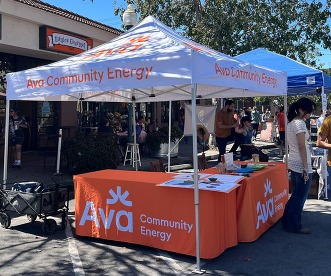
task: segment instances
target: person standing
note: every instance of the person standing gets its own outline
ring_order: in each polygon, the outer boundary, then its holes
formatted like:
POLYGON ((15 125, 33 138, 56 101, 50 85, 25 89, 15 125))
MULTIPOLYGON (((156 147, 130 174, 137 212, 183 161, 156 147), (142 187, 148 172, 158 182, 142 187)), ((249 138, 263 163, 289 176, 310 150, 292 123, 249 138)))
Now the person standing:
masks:
POLYGON ((246 116, 251 117, 251 111, 249 107, 244 107, 242 113, 241 112, 241 117, 242 117, 246 116))
POLYGON ((263 115, 263 121, 266 122, 271 118, 271 113, 267 107, 266 110, 264 114, 263 115))
POLYGON ((28 128, 27 122, 26 121, 23 116, 19 116, 16 109, 12 108, 10 109, 9 130, 9 146, 11 146, 14 152, 14 155, 15 161, 12 165, 12 167, 17 168, 21 168, 21 151, 24 140, 24 128, 28 128))
POLYGON ((285 143, 285 119, 284 108, 285 107, 281 106, 278 113, 277 114, 277 122, 278 126, 279 138, 281 145, 284 145, 285 143))
POLYGON ((330 199, 331 189, 331 116, 327 115, 321 124, 320 128, 318 130, 318 135, 316 143, 316 146, 323 149, 327 149, 328 150, 327 161, 327 170, 328 174, 327 179, 327 183, 326 187, 328 196, 330 199))
POLYGON ((316 121, 316 126, 318 130, 321 126, 325 118, 329 116, 330 114, 330 110, 326 110, 325 115, 324 117, 323 114, 323 110, 321 110, 320 116, 316 121))
POLYGON ((323 120, 324 122, 323 110, 320 111, 320 116, 319 117, 316 121, 316 124, 317 130, 321 127, 323 120))
POLYGON ((231 100, 226 100, 222 109, 217 112, 215 119, 215 133, 217 146, 219 151, 218 162, 221 162, 221 157, 226 151, 227 142, 233 140, 232 131, 233 130, 239 125, 237 121, 234 119, 234 110, 235 106, 233 101, 231 100))
POLYGON ((136 139, 138 144, 144 144, 146 140, 147 136, 147 133, 145 127, 145 117, 141 115, 140 115, 137 120, 136 127, 136 139))
POLYGON ((260 112, 258 111, 256 106, 254 106, 252 112, 251 111, 252 125, 253 131, 252 135, 252 139, 255 140, 256 140, 257 134, 258 134, 258 130, 260 122, 260 112))
POLYGON ((311 155, 308 142, 309 137, 309 133, 304 120, 310 117, 316 106, 314 102, 307 98, 301 98, 289 106, 288 116, 287 136, 289 148, 288 165, 291 175, 291 179, 293 187, 293 191, 291 196, 285 207, 284 214, 283 213, 282 224, 285 231, 303 234, 310 234, 310 229, 302 226, 301 219, 301 215, 303 207, 308 195, 312 181, 312 168, 311 155))
POLYGON ((261 115, 261 133, 262 131, 263 130, 267 130, 267 123, 271 117, 271 113, 267 107, 265 111, 265 113, 264 111, 261 115))

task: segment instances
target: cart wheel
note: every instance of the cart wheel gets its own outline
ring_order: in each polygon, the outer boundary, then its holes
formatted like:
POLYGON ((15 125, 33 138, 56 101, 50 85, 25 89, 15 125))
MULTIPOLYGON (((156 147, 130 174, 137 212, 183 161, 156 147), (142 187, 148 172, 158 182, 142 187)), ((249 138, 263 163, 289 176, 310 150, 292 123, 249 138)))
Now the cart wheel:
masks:
POLYGON ((61 229, 64 230, 67 228, 67 219, 65 218, 67 218, 65 214, 62 214, 61 229))
POLYGON ((45 219, 43 225, 42 224, 42 229, 44 233, 44 234, 49 235, 53 234, 56 231, 57 225, 56 221, 53 219, 45 219))
POLYGON ((28 221, 32 223, 33 222, 37 219, 37 215, 27 214, 27 217, 28 221))
POLYGON ((0 215, 0 224, 2 228, 6 228, 6 229, 10 227, 11 223, 11 219, 9 215, 7 213, 3 212, 1 212, 0 215))

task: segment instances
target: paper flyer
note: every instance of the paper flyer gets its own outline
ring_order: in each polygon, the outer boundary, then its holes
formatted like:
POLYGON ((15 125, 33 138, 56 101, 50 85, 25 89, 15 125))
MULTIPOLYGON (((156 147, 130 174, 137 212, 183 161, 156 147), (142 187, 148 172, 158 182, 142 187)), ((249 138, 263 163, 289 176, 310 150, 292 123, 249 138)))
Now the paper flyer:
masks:
MULTIPOLYGON (((194 175, 193 171, 192 173, 179 173, 174 176, 174 179, 182 179, 193 180, 194 175)), ((199 179, 205 179, 211 176, 211 174, 202 173, 198 173, 199 179)))
POLYGON ((199 189, 206 190, 214 191, 218 192, 222 192, 227 193, 240 186, 239 184, 233 183, 214 183, 206 184, 202 183, 200 184, 199 185, 199 189))
POLYGON ((172 179, 168 181, 158 185, 159 186, 173 187, 186 188, 193 188, 194 186, 194 181, 192 179, 190 180, 176 179, 172 179))
MULTIPOLYGON (((198 183, 199 189, 219 192, 223 192, 227 193, 240 186, 237 182, 244 178, 243 176, 229 175, 223 175, 217 174, 213 175, 207 174, 201 174, 198 183), (204 177, 201 176, 204 175, 204 177)), ((183 188, 189 188, 194 189, 194 182, 192 178, 192 174, 182 174, 181 177, 177 175, 170 180, 156 186, 183 188)))
POLYGON ((238 175, 217 174, 213 174, 215 175, 211 175, 207 178, 216 178, 218 182, 220 182, 224 184, 227 183, 237 183, 246 177, 238 175))

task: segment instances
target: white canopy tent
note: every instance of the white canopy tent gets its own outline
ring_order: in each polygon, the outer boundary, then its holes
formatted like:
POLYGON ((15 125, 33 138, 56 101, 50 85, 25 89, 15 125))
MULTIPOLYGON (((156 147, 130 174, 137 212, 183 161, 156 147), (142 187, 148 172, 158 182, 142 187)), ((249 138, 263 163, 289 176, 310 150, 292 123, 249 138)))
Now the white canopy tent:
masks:
MULTIPOLYGON (((285 96, 287 89, 287 78, 286 73, 265 68, 240 61, 182 37, 171 29, 150 16, 127 32, 107 43, 78 55, 44 66, 19 72, 7 74, 7 106, 6 121, 8 126, 10 100, 59 101, 76 101, 80 99, 99 102, 126 102, 130 103, 181 100, 192 100, 192 113, 196 115, 196 98, 214 98, 264 96, 285 96)), ((192 116, 194 183, 194 188, 196 223, 197 270, 200 270, 199 203, 197 152, 196 116, 192 116)), ((4 185, 7 179, 7 165, 8 149, 6 145, 4 167, 4 185)), ((8 129, 7 127, 5 144, 8 145, 8 129)))

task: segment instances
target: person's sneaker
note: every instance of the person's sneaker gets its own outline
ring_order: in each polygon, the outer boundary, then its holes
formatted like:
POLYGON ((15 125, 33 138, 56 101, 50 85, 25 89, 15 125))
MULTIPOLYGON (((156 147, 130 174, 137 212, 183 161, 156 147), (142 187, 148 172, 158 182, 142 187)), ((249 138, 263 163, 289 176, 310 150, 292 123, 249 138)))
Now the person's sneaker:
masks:
POLYGON ((306 227, 302 227, 299 232, 301 234, 311 234, 311 230, 310 229, 306 227))
POLYGON ((14 168, 21 168, 21 164, 19 164, 15 162, 14 162, 11 167, 14 168))

